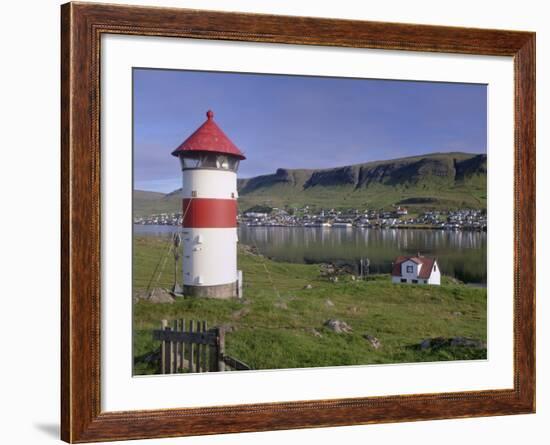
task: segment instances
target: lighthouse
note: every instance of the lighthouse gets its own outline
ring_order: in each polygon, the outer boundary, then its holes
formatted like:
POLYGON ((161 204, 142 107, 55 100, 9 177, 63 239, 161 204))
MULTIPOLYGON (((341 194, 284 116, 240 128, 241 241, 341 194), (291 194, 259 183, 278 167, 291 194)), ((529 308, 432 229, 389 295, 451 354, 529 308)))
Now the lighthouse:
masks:
POLYGON ((214 113, 209 110, 206 114, 207 120, 179 146, 171 154, 179 158, 182 171, 182 203, 183 221, 182 225, 183 267, 183 295, 224 299, 239 296, 240 274, 237 270, 237 174, 239 162, 246 158, 214 121, 214 113))

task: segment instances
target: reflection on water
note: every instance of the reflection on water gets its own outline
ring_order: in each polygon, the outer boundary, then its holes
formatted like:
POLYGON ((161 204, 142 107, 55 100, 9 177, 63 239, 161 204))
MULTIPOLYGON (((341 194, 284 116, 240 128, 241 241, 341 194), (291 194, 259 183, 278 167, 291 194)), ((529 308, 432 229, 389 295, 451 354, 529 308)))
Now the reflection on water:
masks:
MULTIPOLYGON (((382 229, 278 227, 244 227, 239 227, 239 241, 244 244, 255 245, 261 253, 274 259, 283 261, 312 263, 325 262, 340 262, 354 264, 362 257, 370 260, 370 273, 390 273, 391 263, 397 255, 410 255, 418 253, 436 257, 444 274, 453 276, 463 281, 473 283, 486 283, 487 268, 486 263, 486 246, 487 236, 486 232, 400 229, 382 229)), ((179 228, 172 226, 157 226, 135 225, 134 234, 146 234, 154 236, 166 236, 179 228)))

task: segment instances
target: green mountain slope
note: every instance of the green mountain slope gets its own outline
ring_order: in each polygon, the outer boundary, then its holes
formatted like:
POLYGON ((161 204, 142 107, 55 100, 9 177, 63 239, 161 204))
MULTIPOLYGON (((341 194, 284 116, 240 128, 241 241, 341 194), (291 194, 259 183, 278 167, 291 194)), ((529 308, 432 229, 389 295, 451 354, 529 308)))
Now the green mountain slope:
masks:
MULTIPOLYGON (((255 205, 268 205, 274 207, 299 207, 306 205, 328 208, 388 208, 395 205, 404 205, 417 210, 432 208, 486 207, 487 158, 485 154, 453 153, 437 153, 391 160, 370 162, 328 169, 289 169, 279 168, 275 173, 246 179, 239 179, 238 184, 240 209, 246 209, 255 205)), ((151 214, 153 208, 169 208, 176 212, 181 205, 177 190, 158 199, 145 200, 136 192, 135 214, 151 214), (137 213, 138 209, 144 213, 137 213)))
POLYGON ((134 190, 133 195, 133 212, 134 216, 145 216, 154 214, 178 212, 181 208, 181 198, 179 197, 179 193, 167 194, 156 192, 134 190))
POLYGON ((475 155, 464 153, 440 153, 385 161, 379 161, 321 170, 298 170, 278 169, 274 174, 239 180, 240 204, 242 209, 257 204, 266 204, 277 207, 286 206, 299 206, 305 204, 324 207, 369 207, 382 208, 397 204, 418 205, 425 207, 469 207, 486 208, 486 155, 475 155))

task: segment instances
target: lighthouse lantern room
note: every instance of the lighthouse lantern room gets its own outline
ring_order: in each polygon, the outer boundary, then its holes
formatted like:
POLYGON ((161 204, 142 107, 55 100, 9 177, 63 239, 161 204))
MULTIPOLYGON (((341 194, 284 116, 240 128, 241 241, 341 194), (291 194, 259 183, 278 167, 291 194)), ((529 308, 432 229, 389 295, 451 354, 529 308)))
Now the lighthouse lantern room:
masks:
POLYGON ((229 298, 238 296, 239 283, 237 265, 237 171, 240 161, 245 159, 243 153, 235 146, 214 121, 214 113, 209 110, 206 114, 208 119, 171 154, 180 158, 182 172, 182 198, 183 226, 182 231, 184 295, 215 298, 229 298))

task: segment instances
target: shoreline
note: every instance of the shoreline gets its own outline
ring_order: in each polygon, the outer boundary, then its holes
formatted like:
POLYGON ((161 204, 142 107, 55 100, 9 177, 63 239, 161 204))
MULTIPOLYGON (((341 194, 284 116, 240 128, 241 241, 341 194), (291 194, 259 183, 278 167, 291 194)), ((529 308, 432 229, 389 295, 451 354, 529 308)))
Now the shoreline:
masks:
MULTIPOLYGON (((394 230, 398 229, 409 230, 423 230, 448 231, 487 232, 486 228, 468 227, 453 227, 453 228, 430 225, 415 225, 411 224, 407 225, 375 226, 362 227, 353 225, 344 227, 338 226, 327 226, 305 225, 270 225, 268 224, 264 225, 256 224, 250 225, 242 224, 238 224, 237 228, 243 227, 248 228, 300 228, 304 229, 343 230, 357 229, 362 230, 394 230)), ((133 226, 162 227, 172 227, 176 228, 181 226, 174 224, 155 224, 133 223, 133 226)))

